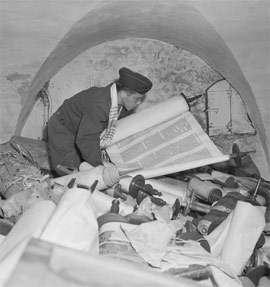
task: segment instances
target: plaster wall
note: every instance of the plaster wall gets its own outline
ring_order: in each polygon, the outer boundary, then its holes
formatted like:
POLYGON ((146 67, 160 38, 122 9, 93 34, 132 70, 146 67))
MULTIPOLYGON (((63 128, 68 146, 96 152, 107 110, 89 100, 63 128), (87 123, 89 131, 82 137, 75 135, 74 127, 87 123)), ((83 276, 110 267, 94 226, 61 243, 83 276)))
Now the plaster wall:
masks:
MULTIPOLYGON (((99 7, 103 1, 46 1, 33 0, 27 1, 1 0, 1 7, 1 123, 0 136, 1 142, 8 141, 17 127, 18 115, 26 101, 29 94, 29 89, 36 74, 48 56, 54 49, 62 38, 87 12, 99 7)), ((173 4, 180 2, 197 9, 200 14, 211 24, 225 42, 240 66, 240 70, 246 78, 255 96, 255 101, 248 97, 248 110, 259 123, 261 116, 263 124, 258 127, 263 135, 264 131, 267 137, 262 137, 265 150, 269 149, 269 104, 269 22, 269 2, 262 0, 247 0, 243 1, 223 0, 203 0, 176 1, 164 1, 169 8, 159 10, 162 1, 153 2, 157 13, 161 10, 165 16, 167 11, 171 9, 173 4)), ((200 49, 208 40, 212 40, 207 33, 204 40, 193 35, 188 40, 185 32, 185 41, 179 43, 196 52, 197 56, 203 59, 214 68, 228 74, 230 71, 224 71, 224 67, 230 63, 224 59, 223 66, 218 64, 222 54, 215 54, 210 52, 219 48, 219 43, 211 42, 208 49, 200 49)), ((199 27, 196 15, 186 13, 182 10, 175 11, 185 21, 183 25, 177 28, 183 31, 187 28, 184 24, 194 25, 200 34, 207 31, 199 27)), ((157 31, 156 26, 151 26, 143 32, 147 34, 162 32, 162 25, 158 27, 161 31, 157 31)), ((99 42, 112 40, 109 34, 104 33, 99 37, 99 42)), ((129 12, 128 8, 132 3, 141 2, 126 0, 125 10, 129 12)), ((62 58, 63 63, 58 63, 58 68, 65 65, 71 58, 62 58)), ((173 45, 172 35, 164 34, 163 41, 170 40, 173 45)), ((43 79, 55 73, 57 66, 54 71, 48 70, 43 79)), ((235 82, 233 75, 236 71, 232 71, 231 76, 232 84, 240 84, 235 82)), ((238 91, 243 97, 246 90, 238 91)), ((160 18, 166 23, 171 19, 160 18)), ((80 26, 76 26, 73 32, 77 31, 80 26)), ((133 21, 133 33, 136 28, 133 21)), ((138 14, 136 19, 140 20, 138 14)))
MULTIPOLYGON (((39 69, 50 53, 64 35, 85 13, 85 8, 89 2, 80 0, 78 1, 53 1, 31 0, 27 1, 21 0, 0 0, 0 11, 1 15, 0 20, 1 33, 0 37, 1 45, 0 70, 1 72, 0 105, 0 143, 7 142, 14 133, 20 111, 27 97, 29 87, 39 69)), ((90 1, 92 5, 94 6, 95 1, 90 1)))
MULTIPOLYGON (((124 66, 139 72, 150 78, 153 83, 153 87, 146 96, 144 100, 136 110, 139 111, 177 95, 184 93, 187 98, 191 98, 199 94, 203 94, 207 88, 223 77, 206 64, 201 59, 187 51, 173 46, 163 42, 149 39, 129 38, 104 43, 87 50, 78 56, 72 61, 64 66, 57 74, 50 79, 48 87, 49 107, 49 116, 62 104, 64 100, 83 90, 92 86, 105 86, 112 82, 119 77, 118 70, 124 66)), ((44 111, 42 104, 38 100, 22 131, 22 135, 31 138, 37 138, 37 131, 41 130, 44 111), (38 113, 40 119, 37 121, 38 113)), ((197 118, 204 128, 206 124, 200 115, 203 111, 204 107, 199 111, 194 113, 198 115, 197 118)))

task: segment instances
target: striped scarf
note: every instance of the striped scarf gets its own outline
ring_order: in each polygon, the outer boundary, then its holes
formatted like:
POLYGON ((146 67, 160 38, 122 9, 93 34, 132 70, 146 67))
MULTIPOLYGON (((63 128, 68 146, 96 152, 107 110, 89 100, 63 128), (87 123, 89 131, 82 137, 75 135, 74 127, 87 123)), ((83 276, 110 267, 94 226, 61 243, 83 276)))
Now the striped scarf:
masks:
POLYGON ((100 136, 100 148, 103 149, 104 149, 110 145, 111 143, 116 130, 117 122, 119 113, 118 112, 118 104, 117 95, 116 84, 113 84, 110 89, 111 101, 111 106, 109 114, 108 126, 107 129, 104 130, 100 136))

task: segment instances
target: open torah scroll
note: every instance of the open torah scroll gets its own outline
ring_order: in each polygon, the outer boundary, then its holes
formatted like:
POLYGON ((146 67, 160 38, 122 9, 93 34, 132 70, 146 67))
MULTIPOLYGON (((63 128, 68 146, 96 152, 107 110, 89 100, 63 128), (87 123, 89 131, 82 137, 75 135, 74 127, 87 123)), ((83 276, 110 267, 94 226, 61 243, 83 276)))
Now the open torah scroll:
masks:
POLYGON ((166 168, 179 166, 180 170, 172 171, 174 172, 206 165, 221 161, 228 160, 228 156, 223 156, 222 154, 201 127, 190 111, 185 99, 181 96, 176 96, 164 102, 157 104, 152 107, 119 120, 117 125, 117 129, 111 145, 106 150, 112 162, 120 166, 125 166, 130 168, 155 169, 163 167, 166 175, 166 168))

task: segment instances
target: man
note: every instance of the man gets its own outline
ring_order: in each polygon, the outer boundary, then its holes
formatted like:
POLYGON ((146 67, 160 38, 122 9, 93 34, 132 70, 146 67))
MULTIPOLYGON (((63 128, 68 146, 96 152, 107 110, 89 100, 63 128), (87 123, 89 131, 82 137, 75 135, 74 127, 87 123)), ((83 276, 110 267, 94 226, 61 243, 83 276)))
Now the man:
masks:
POLYGON ((119 78, 116 82, 104 87, 92 87, 82 91, 65 101, 52 116, 48 123, 48 138, 52 167, 58 175, 64 175, 59 169, 59 165, 68 167, 72 169, 77 169, 82 161, 86 161, 93 166, 103 165, 102 150, 109 145, 113 137, 116 127, 117 119, 123 106, 128 112, 133 109, 139 104, 146 94, 152 87, 152 82, 146 77, 127 68, 124 67, 119 70, 119 78))

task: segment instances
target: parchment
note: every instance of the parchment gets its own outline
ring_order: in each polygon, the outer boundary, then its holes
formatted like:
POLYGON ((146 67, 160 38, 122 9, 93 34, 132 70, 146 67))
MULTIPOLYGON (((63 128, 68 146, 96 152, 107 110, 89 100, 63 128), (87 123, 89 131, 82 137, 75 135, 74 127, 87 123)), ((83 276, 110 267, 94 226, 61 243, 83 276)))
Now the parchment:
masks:
POLYGON ((189 110, 186 103, 182 96, 179 96, 128 117, 120 120, 117 129, 117 134, 114 139, 114 143, 106 149, 107 152, 112 162, 121 167, 140 168, 141 170, 131 174, 142 174, 141 169, 148 178, 165 175, 179 171, 228 160, 230 156, 224 156, 211 140, 189 110), (144 171, 150 169, 152 170, 147 172, 144 171), (158 168, 166 168, 160 170, 158 168))

